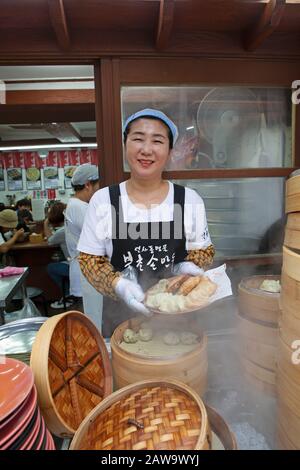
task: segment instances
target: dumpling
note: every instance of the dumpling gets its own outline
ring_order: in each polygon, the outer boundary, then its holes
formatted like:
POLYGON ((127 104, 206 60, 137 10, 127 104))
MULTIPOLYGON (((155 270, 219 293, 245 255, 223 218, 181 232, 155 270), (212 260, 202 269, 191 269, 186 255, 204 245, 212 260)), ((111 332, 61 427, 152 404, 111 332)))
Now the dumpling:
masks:
POLYGON ((188 302, 195 305, 195 306, 200 305, 201 305, 207 301, 208 301, 209 297, 213 295, 217 288, 217 284, 216 284, 206 277, 203 276, 200 282, 187 296, 188 302))
POLYGON ((166 291, 167 283, 168 285, 168 280, 166 279, 162 279, 157 283, 154 286, 148 290, 148 295, 154 295, 158 293, 161 293, 166 291))
POLYGON ((138 333, 138 336, 141 341, 147 342, 151 340, 153 336, 153 331, 151 328, 147 327, 144 327, 140 329, 138 333))
POLYGON ((127 343, 136 343, 138 340, 138 335, 131 329, 126 329, 123 334, 123 340, 127 343))
POLYGON ((174 332, 169 332, 164 335, 163 340, 166 345, 176 345, 180 343, 180 339, 178 334, 174 332))
POLYGON ((189 332, 182 332, 180 335, 180 340, 182 344, 189 345, 196 344, 197 342, 197 335, 193 333, 189 332))

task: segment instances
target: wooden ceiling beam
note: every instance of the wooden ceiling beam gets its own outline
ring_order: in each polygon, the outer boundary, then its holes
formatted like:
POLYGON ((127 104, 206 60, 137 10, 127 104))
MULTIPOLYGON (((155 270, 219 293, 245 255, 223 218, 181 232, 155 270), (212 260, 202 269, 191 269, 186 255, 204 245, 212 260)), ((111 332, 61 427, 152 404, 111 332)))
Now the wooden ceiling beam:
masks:
POLYGON ((59 122, 74 122, 95 121, 95 105, 91 103, 84 104, 82 103, 77 104, 73 103, 68 104, 47 104, 23 105, 19 104, 13 105, 0 105, 0 124, 21 124, 28 123, 59 122))
POLYGON ((71 45, 70 37, 66 18, 63 0, 48 0, 49 13, 51 24, 56 36, 56 39, 60 49, 64 51, 68 51, 70 49, 71 45))
POLYGON ((159 15, 158 20, 158 24, 156 36, 156 49, 159 51, 166 49, 172 32, 173 22, 174 18, 175 4, 175 0, 160 0, 159 15))
POLYGON ((247 51, 253 51, 257 49, 275 30, 278 26, 283 16, 286 4, 286 0, 270 0, 265 6, 263 12, 258 21, 253 28, 248 31, 245 35, 244 46, 247 51))

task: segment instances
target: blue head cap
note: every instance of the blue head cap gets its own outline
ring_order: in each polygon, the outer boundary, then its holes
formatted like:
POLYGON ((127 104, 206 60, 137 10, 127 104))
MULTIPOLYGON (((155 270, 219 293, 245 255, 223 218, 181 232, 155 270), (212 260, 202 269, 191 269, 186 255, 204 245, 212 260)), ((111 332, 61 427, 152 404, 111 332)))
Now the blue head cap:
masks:
POLYGON ((125 132, 128 125, 133 121, 139 118, 154 117, 159 119, 167 125, 167 126, 170 130, 172 134, 173 140, 173 146, 174 146, 178 137, 178 131, 177 127, 171 119, 169 119, 167 115, 160 111, 155 109, 146 108, 135 113, 128 117, 123 127, 123 133, 125 132))

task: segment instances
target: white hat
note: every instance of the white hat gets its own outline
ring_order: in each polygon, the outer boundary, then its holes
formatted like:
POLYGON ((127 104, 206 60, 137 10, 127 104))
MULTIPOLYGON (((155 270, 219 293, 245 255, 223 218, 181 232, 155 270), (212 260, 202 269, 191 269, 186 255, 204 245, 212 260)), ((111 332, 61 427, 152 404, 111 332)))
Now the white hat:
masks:
POLYGON ((123 128, 123 132, 125 132, 128 125, 129 124, 133 121, 139 118, 143 118, 152 117, 156 118, 164 122, 170 130, 172 134, 173 140, 173 146, 174 146, 178 137, 178 131, 177 127, 171 119, 165 114, 161 111, 156 109, 146 108, 135 113, 128 117, 125 123, 123 128))
POLYGON ((99 175, 98 168, 96 165, 92 165, 88 163, 86 163, 81 165, 75 170, 71 180, 71 183, 73 186, 82 185, 89 181, 95 181, 99 180, 99 175))

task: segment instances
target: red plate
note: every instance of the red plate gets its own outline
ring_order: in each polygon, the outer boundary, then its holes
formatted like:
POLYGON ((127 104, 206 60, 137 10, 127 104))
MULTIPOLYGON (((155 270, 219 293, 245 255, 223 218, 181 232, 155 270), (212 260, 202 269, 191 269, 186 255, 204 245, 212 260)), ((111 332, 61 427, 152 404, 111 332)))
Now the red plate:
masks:
POLYGON ((0 358, 0 422, 4 421, 15 409, 19 407, 29 394, 33 385, 33 374, 30 367, 20 361, 2 356, 0 358))
POLYGON ((40 437, 35 447, 35 450, 40 450, 44 439, 45 437, 46 432, 46 428, 44 420, 42 416, 41 417, 41 429, 42 429, 40 437))
POLYGON ((16 415, 14 419, 9 422, 8 426, 2 429, 0 435, 0 448, 4 449, 10 446, 20 435, 26 428, 34 414, 37 404, 37 394, 36 389, 34 386, 30 395, 30 399, 27 406, 22 409, 20 416, 16 415))
POLYGON ((34 426, 30 434, 26 440, 24 441, 20 447, 20 450, 26 450, 24 449, 30 450, 32 445, 37 437, 41 426, 41 416, 40 411, 38 408, 38 413, 36 421, 34 426))
POLYGON ((56 450, 55 447, 55 445, 52 437, 49 431, 47 431, 48 435, 47 437, 48 437, 47 441, 46 450, 56 450))

